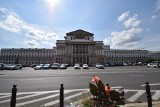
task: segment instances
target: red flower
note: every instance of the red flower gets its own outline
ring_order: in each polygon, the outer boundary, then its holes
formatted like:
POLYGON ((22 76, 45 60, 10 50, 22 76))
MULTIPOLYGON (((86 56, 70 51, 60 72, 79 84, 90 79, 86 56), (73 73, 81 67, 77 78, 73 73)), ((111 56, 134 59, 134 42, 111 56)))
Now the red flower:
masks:
POLYGON ((93 82, 98 82, 100 80, 98 76, 93 76, 92 79, 93 82))
POLYGON ((105 90, 108 94, 110 92, 110 88, 109 84, 106 84, 105 89, 105 90))

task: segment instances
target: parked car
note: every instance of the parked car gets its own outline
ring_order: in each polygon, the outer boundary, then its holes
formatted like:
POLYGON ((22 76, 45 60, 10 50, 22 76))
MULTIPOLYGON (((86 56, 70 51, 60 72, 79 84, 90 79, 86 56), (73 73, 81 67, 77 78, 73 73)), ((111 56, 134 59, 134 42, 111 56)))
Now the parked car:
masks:
POLYGON ((42 67, 42 69, 50 69, 51 68, 51 64, 44 64, 42 67))
POLYGON ((0 70, 3 70, 4 68, 4 64, 2 63, 0 63, 0 70))
POLYGON ((100 64, 96 66, 98 67, 96 68, 100 69, 104 69, 104 65, 100 64))
POLYGON ((14 64, 10 64, 7 66, 7 70, 17 70, 16 65, 14 64))
POLYGON ((83 69, 89 69, 88 64, 83 64, 83 69))
POLYGON ((62 65, 58 68, 61 69, 67 69, 67 65, 65 64, 60 64, 62 65))
POLYGON ((39 64, 41 65, 37 65, 35 68, 34 66, 34 70, 38 70, 42 69, 43 65, 44 64, 39 64))
POLYGON ((22 69, 22 64, 17 64, 16 67, 16 69, 22 69))
POLYGON ((154 68, 158 67, 158 65, 153 63, 148 63, 147 65, 148 69, 150 67, 154 67, 154 68))
POLYGON ((80 64, 75 64, 74 67, 74 69, 81 69, 80 66, 80 64))
POLYGON ((10 64, 4 64, 4 65, 3 69, 6 70, 7 70, 8 66, 12 65, 10 64))
POLYGON ((59 67, 59 63, 54 63, 51 67, 51 69, 59 69, 60 65, 59 67))
POLYGON ((36 67, 38 64, 33 64, 29 66, 33 67, 32 68, 36 67))

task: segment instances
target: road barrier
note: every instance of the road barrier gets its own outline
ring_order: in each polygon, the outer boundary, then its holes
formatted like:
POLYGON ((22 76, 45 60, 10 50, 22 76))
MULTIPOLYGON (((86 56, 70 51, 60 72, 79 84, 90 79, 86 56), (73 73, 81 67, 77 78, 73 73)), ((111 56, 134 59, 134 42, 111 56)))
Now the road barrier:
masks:
POLYGON ((16 107, 16 98, 17 90, 16 86, 18 85, 13 85, 11 98, 10 105, 10 107, 16 107))
POLYGON ((60 86, 60 107, 64 107, 64 88, 62 83, 60 86))
MULTIPOLYGON (((17 89, 17 85, 13 85, 11 97, 10 103, 10 107, 16 107, 16 101, 17 89)), ((152 107, 152 99, 151 95, 149 82, 146 82, 145 86, 146 92, 147 101, 148 103, 148 107, 152 107)), ((62 83, 60 86, 60 94, 59 105, 60 107, 64 107, 64 87, 62 83)), ((125 101, 124 94, 124 89, 121 87, 122 88, 118 87, 116 88, 111 89, 113 88, 110 89, 113 90, 114 90, 118 92, 120 96, 120 98, 124 101, 125 101)))
POLYGON ((152 107, 152 99, 151 95, 149 82, 146 82, 146 85, 145 85, 147 97, 148 107, 152 107))

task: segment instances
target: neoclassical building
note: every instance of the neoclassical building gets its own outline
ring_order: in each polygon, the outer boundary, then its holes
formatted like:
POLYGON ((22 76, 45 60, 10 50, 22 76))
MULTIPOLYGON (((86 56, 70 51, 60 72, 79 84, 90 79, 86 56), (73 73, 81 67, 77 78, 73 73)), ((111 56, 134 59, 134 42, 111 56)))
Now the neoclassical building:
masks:
POLYGON ((39 48, 2 48, 0 51, 0 63, 12 64, 16 63, 20 63, 26 65, 34 64, 49 63, 66 63, 72 65, 76 63, 82 64, 86 63, 90 65, 93 65, 97 63, 103 63, 101 64, 111 63, 120 64, 124 63, 128 63, 145 62, 147 57, 148 58, 153 58, 155 59, 160 58, 160 52, 151 52, 147 50, 137 50, 117 49, 110 49, 110 45, 105 45, 104 46, 103 41, 95 41, 94 38, 94 34, 80 29, 78 30, 67 33, 63 40, 57 40, 56 45, 56 46, 51 49, 39 48))
POLYGON ((36 49, 38 48, 2 48, 1 51, 0 62, 2 62, 6 64, 12 64, 19 63, 25 65, 35 64, 50 63, 54 63, 54 57, 56 53, 56 49, 55 48, 51 49, 47 49, 43 48, 39 49, 40 48, 36 49))
POLYGON ((104 61, 103 52, 102 54, 103 46, 103 41, 94 41, 94 38, 92 33, 91 33, 80 29, 75 31, 67 33, 65 37, 64 36, 65 40, 57 40, 56 47, 57 53, 56 58, 56 62, 61 63, 67 63, 73 65, 76 63, 83 64, 85 63, 90 64, 94 64, 98 62, 103 63, 104 61))

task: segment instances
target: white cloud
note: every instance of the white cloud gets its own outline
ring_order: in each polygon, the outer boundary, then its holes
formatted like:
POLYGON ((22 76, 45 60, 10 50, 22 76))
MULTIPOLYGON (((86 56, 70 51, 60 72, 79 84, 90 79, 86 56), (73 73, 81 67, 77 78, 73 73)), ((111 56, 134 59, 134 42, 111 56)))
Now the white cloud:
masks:
POLYGON ((38 30, 30 30, 24 34, 27 35, 25 36, 38 40, 42 40, 45 34, 42 34, 44 33, 38 30))
POLYGON ((118 21, 124 21, 129 15, 129 11, 123 13, 119 16, 118 17, 118 21))
POLYGON ((48 34, 42 38, 46 41, 50 40, 54 40, 57 39, 55 40, 59 39, 58 35, 54 33, 50 33, 48 34))
POLYGON ((156 5, 155 3, 156 6, 154 12, 160 11, 160 0, 157 0, 156 5))
POLYGON ((125 23, 123 23, 126 28, 133 27, 138 27, 140 25, 141 21, 137 18, 139 16, 137 15, 132 16, 134 17, 129 17, 128 19, 123 22, 125 23))
POLYGON ((151 16, 152 21, 153 20, 157 18, 156 17, 158 16, 155 15, 151 16))
POLYGON ((19 32, 21 28, 20 27, 22 23, 23 25, 23 21, 15 14, 11 14, 7 15, 7 16, 4 21, 0 21, 0 28, 1 28, 8 31, 15 32, 19 32))
POLYGON ((28 45, 30 47, 34 48, 38 48, 39 47, 39 43, 35 40, 24 40, 24 44, 28 45))
POLYGON ((137 35, 138 34, 140 33, 144 30, 140 28, 132 28, 128 30, 124 30, 120 32, 116 32, 116 31, 111 33, 111 35, 107 38, 105 38, 104 43, 105 44, 110 44, 112 48, 118 48, 125 47, 125 46, 129 48, 130 47, 134 45, 132 44, 134 44, 142 38, 137 35))
POLYGON ((8 10, 4 8, 0 8, 0 12, 4 13, 8 12, 8 10))
MULTIPOLYGON (((32 39, 37 40, 36 43, 36 44, 39 43, 37 44, 43 43, 40 41, 47 41, 50 43, 48 44, 53 44, 53 42, 54 42, 60 37, 55 33, 50 33, 49 29, 43 29, 45 28, 41 26, 43 25, 35 25, 28 23, 24 22, 19 16, 19 15, 4 8, 0 8, 0 28, 5 30, 8 31, 16 33, 24 33, 25 31, 25 35, 28 39, 32 39)), ((31 47, 32 45, 33 44, 33 46, 37 46, 39 45, 34 45, 32 41, 34 40, 30 41, 24 44, 30 44, 31 47)))

